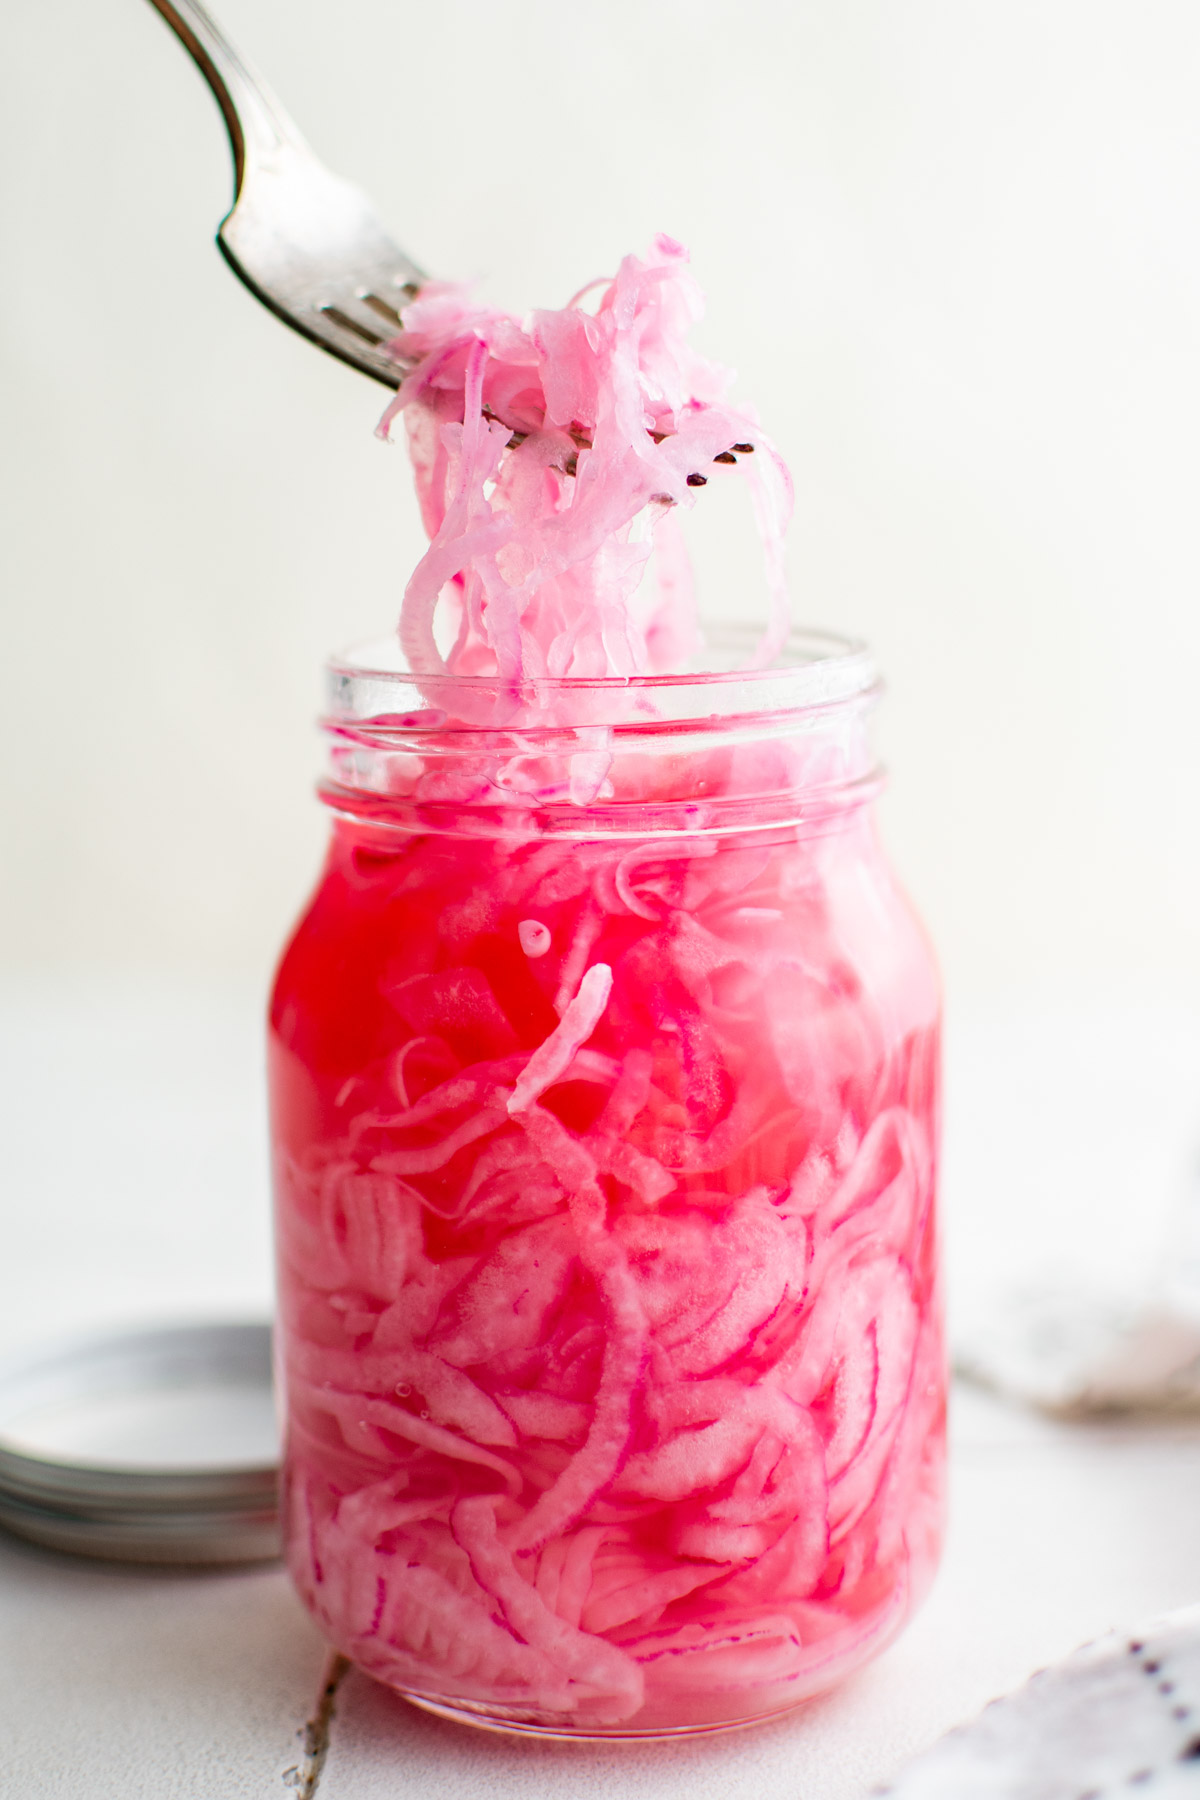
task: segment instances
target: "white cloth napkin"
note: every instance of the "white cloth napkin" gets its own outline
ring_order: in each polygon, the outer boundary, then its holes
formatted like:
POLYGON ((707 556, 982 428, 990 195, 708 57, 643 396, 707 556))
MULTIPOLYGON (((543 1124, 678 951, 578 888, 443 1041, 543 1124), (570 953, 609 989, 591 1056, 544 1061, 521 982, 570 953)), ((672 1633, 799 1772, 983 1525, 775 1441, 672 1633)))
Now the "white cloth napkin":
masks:
POLYGON ((1169 1220, 1156 1278, 1144 1298, 1108 1295, 1063 1282, 1023 1288, 1005 1294, 959 1326, 954 1360, 958 1374, 1012 1398, 1062 1417, 1119 1412, 1187 1412, 1200 1410, 1200 1175, 1184 1191, 1169 1220))
POLYGON ((1112 1800, 1145 1796, 1150 1800, 1196 1800, 1200 1793, 1200 1605, 1169 1614, 1138 1631, 1111 1634, 1035 1675, 1023 1688, 991 1704, 975 1721, 952 1732, 907 1766, 894 1784, 880 1791, 897 1800, 1112 1800))

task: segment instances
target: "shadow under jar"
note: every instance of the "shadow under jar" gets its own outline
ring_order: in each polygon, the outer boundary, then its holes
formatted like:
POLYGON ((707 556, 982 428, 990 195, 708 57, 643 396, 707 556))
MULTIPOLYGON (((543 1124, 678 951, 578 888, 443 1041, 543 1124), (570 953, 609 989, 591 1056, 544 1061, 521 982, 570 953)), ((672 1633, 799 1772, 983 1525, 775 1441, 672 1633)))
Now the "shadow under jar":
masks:
POLYGON ((892 1639, 930 1583, 942 1530, 944 1372, 934 1224, 940 995, 927 942, 882 853, 870 811, 878 783, 865 732, 876 684, 869 657, 854 643, 805 633, 770 670, 536 683, 514 693, 487 679, 407 674, 387 649, 331 665, 332 845, 318 888, 281 961, 271 1007, 270 1060, 280 1290, 279 1355, 286 1400, 285 1530, 299 1593, 334 1644, 369 1673, 422 1706, 477 1724, 570 1737, 657 1736, 717 1729, 774 1714, 832 1685, 892 1639))

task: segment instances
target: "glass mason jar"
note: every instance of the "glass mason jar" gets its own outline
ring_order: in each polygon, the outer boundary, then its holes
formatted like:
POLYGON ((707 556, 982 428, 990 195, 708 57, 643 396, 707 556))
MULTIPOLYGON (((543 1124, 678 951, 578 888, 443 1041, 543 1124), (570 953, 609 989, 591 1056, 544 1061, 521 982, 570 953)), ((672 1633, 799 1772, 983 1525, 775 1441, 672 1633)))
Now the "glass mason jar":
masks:
POLYGON ((279 1264, 279 1355, 286 1405, 285 1517, 289 1562, 301 1595, 334 1644, 377 1679, 425 1707, 474 1722, 562 1736, 609 1737, 710 1730, 773 1714, 830 1686, 892 1639, 932 1579, 942 1522, 944 1382, 934 1211, 938 1094, 939 985, 925 939, 879 847, 870 804, 879 784, 865 733, 876 677, 860 646, 806 633, 771 670, 542 682, 514 696, 486 678, 411 676, 385 651, 332 665, 331 849, 318 888, 281 961, 271 1007, 270 1056, 279 1264))

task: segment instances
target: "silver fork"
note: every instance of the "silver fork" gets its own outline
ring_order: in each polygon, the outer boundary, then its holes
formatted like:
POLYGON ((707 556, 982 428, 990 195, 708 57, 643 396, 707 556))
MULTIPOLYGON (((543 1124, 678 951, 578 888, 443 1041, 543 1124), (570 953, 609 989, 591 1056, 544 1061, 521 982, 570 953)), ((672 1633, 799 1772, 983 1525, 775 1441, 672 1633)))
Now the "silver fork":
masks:
POLYGON ((400 328, 399 312, 429 277, 389 238, 365 194, 327 169, 314 155, 281 105, 242 60, 198 0, 150 0, 192 56, 217 99, 229 132, 235 168, 235 203, 219 227, 216 242, 234 273, 277 317, 329 353, 395 389, 407 368, 383 347, 400 328))

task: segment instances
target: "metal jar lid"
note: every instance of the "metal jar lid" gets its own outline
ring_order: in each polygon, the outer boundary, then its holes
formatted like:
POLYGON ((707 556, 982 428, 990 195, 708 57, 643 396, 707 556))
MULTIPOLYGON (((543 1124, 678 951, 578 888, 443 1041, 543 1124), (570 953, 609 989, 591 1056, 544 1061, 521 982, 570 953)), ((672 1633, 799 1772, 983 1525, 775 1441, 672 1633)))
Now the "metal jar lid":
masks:
POLYGON ((270 1326, 256 1322, 203 1324, 101 1334, 70 1340, 32 1357, 0 1366, 0 1526, 41 1545, 82 1555, 143 1563, 212 1564, 266 1560, 278 1556, 278 1441, 272 1396, 270 1326))

